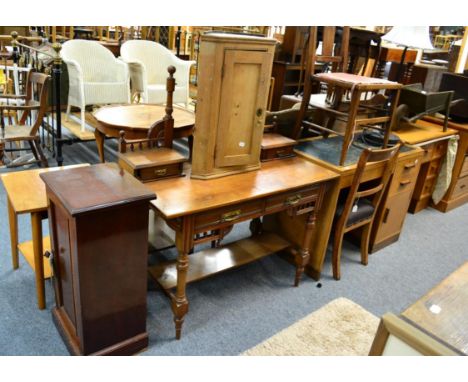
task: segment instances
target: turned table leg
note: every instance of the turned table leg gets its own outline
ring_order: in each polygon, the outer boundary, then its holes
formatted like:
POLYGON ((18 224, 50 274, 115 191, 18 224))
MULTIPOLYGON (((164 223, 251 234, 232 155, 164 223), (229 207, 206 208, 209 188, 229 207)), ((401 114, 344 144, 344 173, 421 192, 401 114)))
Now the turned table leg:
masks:
POLYGON ((34 212, 31 213, 32 235, 34 258, 34 266, 36 285, 36 289, 39 309, 45 309, 45 293, 43 261, 43 255, 42 218, 41 213, 34 212))
POLYGON ((296 255, 296 270, 295 281, 294 286, 298 286, 306 265, 308 264, 310 256, 309 250, 310 242, 311 241, 316 218, 315 211, 311 211, 308 215, 306 219, 306 226, 303 240, 302 245, 296 255))
POLYGON ((18 269, 19 265, 18 254, 18 226, 17 215, 8 197, 8 207, 9 225, 10 233, 11 253, 12 259, 13 269, 18 269))
POLYGON ((183 219, 181 230, 176 232, 176 245, 178 252, 177 263, 176 267, 177 271, 177 281, 176 292, 172 299, 171 305, 174 316, 175 329, 176 333, 176 339, 180 339, 185 315, 187 314, 189 305, 186 293, 186 282, 189 263, 189 258, 188 256, 193 246, 193 218, 189 216, 183 219))
POLYGON ((94 132, 98 153, 101 163, 103 163, 105 162, 104 151, 104 145, 105 135, 96 128, 94 132))

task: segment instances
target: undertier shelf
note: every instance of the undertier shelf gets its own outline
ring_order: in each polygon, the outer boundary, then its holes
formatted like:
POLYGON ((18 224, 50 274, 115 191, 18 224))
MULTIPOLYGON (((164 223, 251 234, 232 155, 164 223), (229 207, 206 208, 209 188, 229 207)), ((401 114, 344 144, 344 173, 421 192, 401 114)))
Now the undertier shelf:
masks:
MULTIPOLYGON (((252 262, 261 258, 283 250, 291 246, 291 243, 284 239, 280 236, 273 233, 265 233, 234 242, 219 248, 211 248, 197 252, 189 256, 189 265, 187 275, 187 283, 197 281, 205 278, 211 275, 252 262)), ((177 283, 177 278, 176 261, 161 263, 149 268, 149 274, 166 290, 176 287, 177 283)))
MULTIPOLYGON (((33 245, 33 241, 29 241, 18 244, 18 248, 20 252, 24 257, 29 265, 35 270, 35 266, 33 245)), ((49 260, 45 257, 43 257, 43 261, 44 277, 46 279, 52 277, 52 272, 49 260)), ((51 250, 50 238, 51 237, 47 236, 43 238, 43 253, 51 250)))

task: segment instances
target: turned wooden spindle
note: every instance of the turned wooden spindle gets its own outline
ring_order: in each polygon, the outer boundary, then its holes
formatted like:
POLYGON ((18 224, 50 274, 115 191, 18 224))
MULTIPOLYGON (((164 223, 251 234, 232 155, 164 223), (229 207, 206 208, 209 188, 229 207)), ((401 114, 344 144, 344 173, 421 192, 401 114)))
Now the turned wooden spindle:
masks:
POLYGON ((125 153, 126 151, 126 146, 125 133, 122 129, 119 133, 120 138, 119 139, 119 152, 121 153, 125 153))
POLYGON ((173 110, 173 93, 175 89, 175 82, 174 73, 176 72, 176 68, 172 65, 167 68, 169 75, 166 82, 167 97, 166 102, 166 106, 165 110, 166 114, 164 117, 165 124, 164 133, 164 146, 167 147, 172 148, 173 135, 174 121, 172 116, 173 110))

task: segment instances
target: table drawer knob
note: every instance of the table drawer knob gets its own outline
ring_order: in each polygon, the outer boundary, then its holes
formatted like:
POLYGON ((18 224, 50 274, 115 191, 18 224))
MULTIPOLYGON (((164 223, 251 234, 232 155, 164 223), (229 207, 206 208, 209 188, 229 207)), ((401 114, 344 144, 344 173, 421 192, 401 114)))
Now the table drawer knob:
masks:
POLYGON ((239 209, 240 210, 236 210, 222 214, 221 219, 222 222, 229 222, 237 219, 241 214, 241 210, 239 209))
POLYGON ((288 197, 285 201, 285 205, 287 206, 291 206, 296 204, 301 200, 302 196, 299 194, 296 195, 288 197))
POLYGON ((165 169, 159 169, 155 170, 155 175, 160 176, 162 176, 166 175, 167 171, 167 168, 163 168, 165 169))

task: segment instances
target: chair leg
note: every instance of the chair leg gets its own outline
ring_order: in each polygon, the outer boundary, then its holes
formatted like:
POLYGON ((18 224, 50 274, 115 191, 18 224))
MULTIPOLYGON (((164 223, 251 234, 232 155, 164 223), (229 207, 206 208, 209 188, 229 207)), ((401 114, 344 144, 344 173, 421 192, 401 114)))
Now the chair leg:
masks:
POLYGON ((81 110, 81 132, 85 132, 86 128, 85 121, 85 108, 84 106, 81 110))
POLYGON ((335 280, 340 280, 341 276, 340 266, 341 258, 342 245, 343 239, 344 234, 342 230, 335 231, 333 246, 332 259, 333 272, 333 276, 335 280))
POLYGON ((36 161, 39 161, 39 157, 36 147, 34 143, 34 141, 30 140, 28 142, 32 152, 36 161))
POLYGON ((371 229, 371 223, 370 223, 363 227, 363 229, 361 239, 361 264, 366 265, 368 264, 368 252, 369 244, 371 229))
POLYGON ((41 146, 39 139, 37 139, 33 141, 33 145, 35 146, 40 161, 41 167, 47 168, 48 167, 48 163, 47 159, 44 154, 42 149, 41 146))
POLYGON ((2 142, 0 142, 0 165, 1 165, 5 164, 3 163, 4 151, 4 143, 2 142))
POLYGON ((71 110, 71 105, 67 105, 65 120, 65 121, 69 121, 69 117, 71 110))

